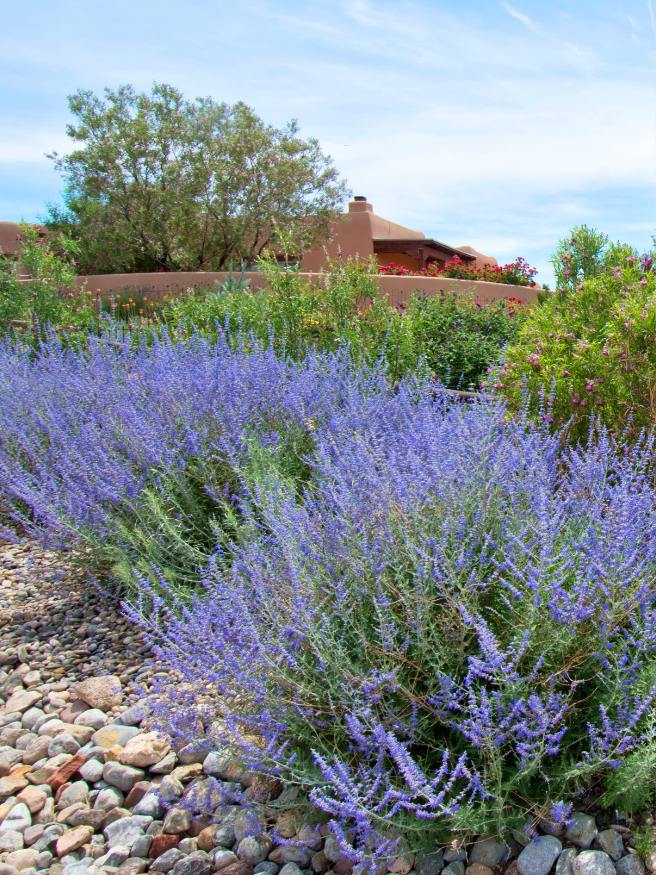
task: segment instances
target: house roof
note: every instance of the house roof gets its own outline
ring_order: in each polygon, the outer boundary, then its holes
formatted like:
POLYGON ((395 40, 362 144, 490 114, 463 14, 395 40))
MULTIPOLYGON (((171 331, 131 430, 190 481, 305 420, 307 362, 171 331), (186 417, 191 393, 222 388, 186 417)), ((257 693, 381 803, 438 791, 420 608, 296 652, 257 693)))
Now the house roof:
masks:
POLYGON ((380 238, 373 237, 374 248, 379 251, 384 251, 388 248, 395 247, 401 249, 410 245, 417 248, 422 247, 429 249, 436 249, 443 253, 446 253, 452 256, 457 256, 463 261, 468 262, 476 260, 476 256, 468 252, 453 247, 438 241, 426 237, 380 238))

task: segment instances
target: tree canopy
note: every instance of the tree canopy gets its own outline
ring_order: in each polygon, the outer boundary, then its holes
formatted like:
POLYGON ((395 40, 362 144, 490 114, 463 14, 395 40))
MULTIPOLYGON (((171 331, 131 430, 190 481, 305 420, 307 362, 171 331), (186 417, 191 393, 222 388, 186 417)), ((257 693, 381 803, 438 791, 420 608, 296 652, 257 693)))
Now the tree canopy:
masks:
POLYGON ((120 272, 166 270, 217 270, 254 261, 279 235, 288 250, 299 251, 322 240, 348 192, 330 157, 324 154, 316 139, 303 139, 294 120, 279 129, 266 124, 245 103, 219 103, 210 98, 186 99, 175 87, 156 83, 149 93, 137 93, 131 85, 105 90, 103 99, 86 89, 69 96, 69 108, 75 120, 66 130, 77 147, 67 155, 51 155, 65 180, 64 208, 50 207, 50 225, 64 227, 78 239, 80 268, 86 272, 120 272))

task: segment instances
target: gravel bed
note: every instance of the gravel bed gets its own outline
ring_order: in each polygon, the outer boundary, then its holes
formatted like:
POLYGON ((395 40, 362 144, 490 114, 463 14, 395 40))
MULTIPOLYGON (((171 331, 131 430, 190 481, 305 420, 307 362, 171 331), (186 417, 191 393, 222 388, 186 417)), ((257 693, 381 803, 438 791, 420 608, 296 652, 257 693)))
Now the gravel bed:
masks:
MULTIPOLYGON (((203 743, 176 746, 149 726, 150 686, 157 674, 138 631, 121 615, 118 600, 101 596, 60 555, 29 545, 0 545, 0 875, 30 872, 75 875, 154 872, 181 875, 364 875, 364 867, 352 865, 325 826, 310 823, 295 790, 281 788, 278 782, 246 772, 226 752, 211 750, 203 743)), ((643 861, 634 850, 631 821, 575 812, 567 830, 540 823, 533 841, 520 831, 504 840, 481 837, 467 846, 459 838, 422 856, 402 852, 377 868, 376 875, 637 875, 656 872, 656 852, 643 861)))

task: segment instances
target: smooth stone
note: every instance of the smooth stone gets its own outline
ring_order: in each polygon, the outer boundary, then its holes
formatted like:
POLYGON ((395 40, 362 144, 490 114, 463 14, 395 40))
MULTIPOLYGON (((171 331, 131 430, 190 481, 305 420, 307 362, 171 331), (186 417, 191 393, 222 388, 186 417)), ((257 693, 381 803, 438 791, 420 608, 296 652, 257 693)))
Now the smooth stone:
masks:
POLYGON ((272 843, 270 839, 266 836, 246 836, 239 844, 236 851, 237 857, 243 861, 251 865, 255 865, 265 860, 271 849, 272 843))
POLYGON ((0 835, 0 853, 6 852, 10 852, 23 849, 24 845, 24 837, 22 833, 15 830, 8 830, 0 835))
POLYGON ((577 850, 573 848, 566 848, 560 855, 556 863, 555 875, 572 875, 572 864, 577 855, 577 850))
POLYGON ((60 858, 76 850, 89 842, 93 834, 93 828, 89 826, 79 826, 64 833, 57 839, 56 846, 56 854, 60 858))
POLYGON ((153 836, 148 835, 146 834, 136 839, 131 848, 131 854, 133 857, 146 858, 149 856, 149 851, 153 841, 153 836))
POLYGON ((171 834, 180 834, 188 831, 191 825, 192 818, 190 812, 185 808, 178 807, 174 806, 167 811, 164 819, 163 832, 171 834))
POLYGON ((137 735, 128 741, 121 753, 120 760, 124 764, 137 767, 147 767, 159 763, 169 752, 171 748, 170 742, 158 732, 150 732, 137 735))
POLYGON ((604 851, 588 850, 583 850, 574 860, 572 866, 573 875, 616 875, 615 867, 610 857, 604 851))
POLYGON ((107 826, 103 832, 109 848, 113 848, 120 845, 126 847, 131 848, 135 840, 144 834, 145 830, 151 822, 152 818, 146 816, 136 815, 122 818, 107 826))
POLYGON ((109 749, 115 747, 124 747, 128 742, 132 738, 139 733, 139 728, 127 726, 122 726, 115 724, 111 724, 96 731, 92 736, 93 743, 105 749, 109 749))
POLYGON ((505 842, 489 837, 474 842, 469 858, 470 864, 481 864, 491 868, 498 866, 509 856, 509 849, 505 842))
POLYGON ((94 801, 94 809, 107 812, 121 806, 124 800, 123 793, 117 788, 111 787, 107 787, 100 790, 94 801))
POLYGON ((216 743, 208 739, 198 739, 185 746, 178 751, 178 761, 182 764, 204 763, 208 755, 214 751, 216 747, 216 743))
POLYGON ((618 860, 615 864, 617 875, 645 875, 645 866, 643 861, 639 858, 637 854, 629 854, 618 860))
POLYGON ((158 763, 150 767, 149 771, 153 774, 163 774, 167 775, 171 773, 176 766, 177 760, 177 755, 172 750, 158 763))
POLYGON ((293 862, 289 862, 284 865, 280 870, 279 875, 303 875, 302 871, 297 864, 293 862))
POLYGON ((429 854, 418 855, 415 861, 415 870, 418 875, 438 875, 444 867, 444 860, 442 851, 439 851, 429 854))
POLYGON ((103 779, 106 783, 118 788, 124 792, 129 792, 137 781, 143 780, 144 775, 144 771, 116 762, 109 762, 105 764, 103 771, 103 779))
POLYGON ((562 850, 562 844, 555 836, 547 835, 537 838, 529 843, 521 852, 517 860, 517 865, 520 875, 547 875, 558 858, 562 850))
MULTIPOLYGON (((263 875, 278 875, 280 868, 279 866, 271 861, 266 860, 257 864, 254 869, 254 875, 258 875, 258 873, 263 873, 263 875)), ((219 868, 216 862, 216 857, 222 852, 216 851, 214 857, 215 868, 219 868)), ((231 852, 223 852, 227 854, 231 852)))
POLYGON ((118 867, 130 857, 130 852, 128 848, 118 845, 96 859, 95 865, 99 867, 105 867, 109 866, 114 867, 118 867))
POLYGON ((463 861, 459 860, 456 860, 449 863, 442 871, 443 875, 465 875, 465 867, 463 861))
POLYGON ((51 740, 48 747, 48 756, 53 757, 62 753, 74 754, 79 750, 80 744, 70 733, 62 732, 51 740))
POLYGON ((165 810, 157 790, 151 790, 145 794, 141 800, 133 807, 133 813, 137 814, 148 815, 157 820, 165 815, 165 810))
POLYGON ((595 818, 582 812, 574 812, 571 816, 571 818, 565 834, 567 840, 578 847, 585 849, 589 848, 597 833, 595 818))
POLYGON ((90 783, 96 783, 102 779, 104 764, 97 759, 91 758, 84 763, 79 770, 79 773, 82 778, 90 783))
POLYGON ((19 715, 36 705, 43 698, 40 692, 20 689, 13 693, 5 703, 3 710, 4 714, 12 714, 18 712, 19 715))
POLYGON ((601 850, 608 854, 614 861, 618 861, 623 855, 624 851, 623 840, 621 835, 616 830, 609 828, 598 833, 596 839, 601 850))
POLYGON ((81 725, 90 727, 95 730, 99 730, 107 724, 109 718, 103 711, 96 708, 92 708, 77 715, 72 722, 76 725, 81 725))
POLYGON ((32 823, 32 819, 30 811, 28 807, 25 803, 18 803, 13 806, 11 810, 5 817, 0 826, 0 837, 7 832, 16 831, 22 834, 32 823))
POLYGON ((167 873, 172 871, 177 862, 184 858, 184 854, 176 848, 169 849, 151 863, 150 872, 160 872, 167 873))

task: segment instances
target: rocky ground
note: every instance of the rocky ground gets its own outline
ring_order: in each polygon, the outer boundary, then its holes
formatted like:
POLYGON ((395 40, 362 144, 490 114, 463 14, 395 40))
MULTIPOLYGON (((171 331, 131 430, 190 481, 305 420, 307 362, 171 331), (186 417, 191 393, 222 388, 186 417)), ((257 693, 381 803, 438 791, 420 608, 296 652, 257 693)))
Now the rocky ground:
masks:
MULTIPOLYGON (((70 875, 154 872, 178 875, 257 875, 351 875, 353 868, 327 830, 305 822, 294 792, 245 771, 231 758, 202 744, 176 746, 149 726, 151 686, 158 674, 138 633, 121 615, 116 599, 102 597, 57 555, 28 546, 0 545, 0 875, 21 871, 70 875)), ((631 823, 605 821, 577 811, 566 832, 542 823, 533 842, 520 832, 504 841, 481 838, 468 847, 458 840, 424 857, 401 853, 376 875, 565 875, 645 875, 645 865, 635 850, 631 823)), ((647 872, 656 873, 656 854, 647 857, 647 872)))

